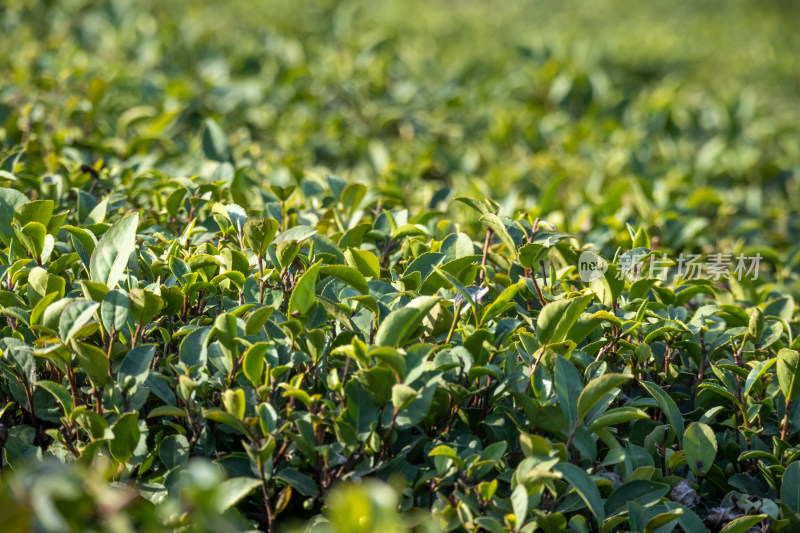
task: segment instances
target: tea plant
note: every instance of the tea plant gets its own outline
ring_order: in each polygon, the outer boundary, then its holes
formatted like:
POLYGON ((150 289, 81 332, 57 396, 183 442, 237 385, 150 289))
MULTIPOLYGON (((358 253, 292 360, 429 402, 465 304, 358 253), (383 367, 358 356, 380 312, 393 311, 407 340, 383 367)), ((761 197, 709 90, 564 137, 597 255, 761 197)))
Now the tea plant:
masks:
MULTIPOLYGON (((368 199, 366 187, 330 178, 307 197, 294 188, 273 187, 264 198, 273 217, 259 218, 230 200, 231 186, 199 178, 153 182, 153 205, 167 197, 164 207, 130 212, 111 195, 96 198, 91 210, 57 208, 53 198, 30 199, 11 187, 2 191, 4 236, 2 369, 5 400, 4 458, 12 469, 23 471, 48 458, 84 465, 103 465, 111 480, 133 484, 142 496, 125 496, 126 507, 146 497, 161 513, 163 527, 189 526, 191 515, 168 511, 195 470, 188 469, 192 457, 207 458, 228 477, 206 503, 237 524, 252 521, 271 531, 277 519, 319 510, 327 493, 339 482, 367 477, 402 480, 401 509, 428 508, 444 530, 612 529, 625 522, 634 530, 681 527, 692 531, 724 508, 731 530, 768 519, 781 526, 796 521, 798 480, 792 477, 797 449, 792 433, 800 370, 793 298, 764 292, 752 306, 724 304, 734 296, 722 285, 703 280, 663 284, 644 268, 637 279, 620 278, 618 266, 586 283, 577 274, 577 242, 527 215, 505 218, 496 203, 463 199, 485 226, 487 238, 475 242, 442 216, 417 215, 368 199)), ((632 244, 652 246, 645 231, 631 232, 632 244)))
MULTIPOLYGON (((731 91, 687 71, 684 85, 648 71, 649 59, 527 41, 530 13, 515 4, 505 14, 468 2, 450 11, 456 22, 422 5, 414 21, 390 7, 369 8, 354 2, 274 6, 274 20, 249 3, 234 2, 223 12, 178 2, 160 6, 121 1, 102 7, 80 0, 0 6, 7 41, 0 42, 0 62, 10 74, 0 87, 0 523, 19 531, 440 531, 762 531, 800 528, 800 348, 797 141, 790 88, 767 94, 747 69, 729 71, 748 91, 731 91), (704 259, 705 271, 688 275, 694 257, 704 259), (425 27, 443 37, 434 47, 425 27)), ((760 30, 791 27, 792 16, 736 1, 731 9, 761 22, 760 30)), ((776 45, 768 71, 779 82, 792 73, 794 50, 790 44, 776 45)), ((706 14, 715 21, 743 22, 727 13, 706 14)), ((678 43, 675 64, 694 61, 678 43)), ((748 53, 730 43, 732 58, 748 53)))

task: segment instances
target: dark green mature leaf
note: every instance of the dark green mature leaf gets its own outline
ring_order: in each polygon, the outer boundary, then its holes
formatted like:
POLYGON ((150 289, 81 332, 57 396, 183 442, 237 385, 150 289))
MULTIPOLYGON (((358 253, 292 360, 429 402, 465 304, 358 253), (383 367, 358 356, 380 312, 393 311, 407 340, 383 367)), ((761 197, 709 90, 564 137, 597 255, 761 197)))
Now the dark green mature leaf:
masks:
POLYGON ((149 290, 138 288, 133 288, 130 293, 131 311, 135 323, 139 324, 143 326, 149 323, 161 309, 163 305, 161 298, 149 290))
POLYGON ((434 271, 440 276, 463 298, 465 302, 469 304, 477 315, 478 311, 478 303, 476 299, 477 295, 473 295, 471 291, 465 286, 453 275, 443 270, 437 269, 434 271))
POLYGON ((358 331, 358 327, 354 324, 349 315, 349 311, 344 304, 338 304, 321 296, 317 296, 316 300, 323 308, 326 312, 342 325, 351 331, 355 332, 358 331))
POLYGON ((781 479, 781 485, 780 494, 781 502, 790 508, 794 513, 800 513, 800 462, 793 462, 785 470, 781 479))
POLYGON ((127 413, 122 415, 113 426, 112 430, 115 437, 109 443, 109 450, 113 458, 120 463, 125 464, 131 458, 140 438, 141 433, 138 426, 138 413, 127 413))
POLYGON ((156 352, 156 346, 152 344, 148 345, 139 345, 127 353, 118 371, 118 383, 132 387, 138 387, 143 385, 149 376, 150 367, 156 352))
POLYGON ((603 501, 599 491, 597 487, 587 473, 579 467, 569 463, 560 462, 552 468, 562 474, 563 478, 570 483, 570 487, 576 491, 600 524, 604 522, 607 512, 604 508, 603 501))
POLYGON ((289 485, 303 495, 309 497, 318 494, 319 488, 315 481, 308 476, 301 473, 298 470, 291 468, 280 470, 274 477, 277 479, 289 485))
POLYGON ((411 301, 406 306, 391 313, 382 321, 375 335, 375 345, 382 346, 401 347, 417 328, 425 317, 439 301, 439 297, 431 296, 422 296, 411 301))
POLYGON ((188 334, 181 343, 179 350, 179 359, 190 368, 195 367, 205 368, 208 360, 208 341, 213 330, 211 326, 207 326, 196 329, 188 334))
POLYGON ((763 312, 763 315, 768 316, 774 316, 786 321, 790 321, 794 312, 795 302, 791 296, 783 296, 785 297, 778 298, 769 303, 763 312))
POLYGON ((232 313, 222 313, 216 316, 214 323, 214 333, 217 337, 227 360, 225 363, 229 370, 232 367, 234 354, 238 346, 237 338, 237 334, 239 330, 238 326, 237 317, 232 313))
POLYGON ((624 511, 631 500, 643 506, 648 506, 660 500, 670 489, 669 485, 646 480, 639 479, 626 482, 614 490, 614 491, 605 502, 604 508, 607 515, 612 516, 624 511))
POLYGON ((445 261, 450 262, 461 258, 475 255, 475 246, 470 237, 464 233, 452 233, 443 240, 440 250, 446 257, 445 261))
POLYGON ((12 223, 16 208, 28 202, 28 198, 20 192, 12 188, 0 187, 0 238, 6 245, 10 244, 11 240, 14 236, 14 232, 12 228, 12 223))
POLYGON ((422 254, 409 264, 403 273, 403 276, 407 276, 414 272, 419 272, 421 283, 424 283, 427 278, 431 275, 436 267, 439 267, 446 257, 445 254, 436 252, 430 252, 422 254))
POLYGON ((369 295, 369 287, 366 280, 362 274, 357 270, 348 266, 342 265, 324 265, 320 267, 319 272, 322 275, 331 276, 341 280, 353 287, 361 293, 365 295, 369 295))
POLYGON ((743 396, 748 396, 754 384, 763 377, 768 370, 777 362, 778 358, 771 358, 759 362, 751 370, 747 377, 743 391, 743 396))
POLYGON ((589 382, 580 394, 577 404, 577 414, 578 420, 583 420, 592 408, 596 405, 599 400, 609 392, 630 380, 633 376, 621 374, 605 374, 594 379, 589 382))
POLYGON ((41 448, 32 445, 20 436, 9 432, 4 448, 6 462, 12 469, 24 471, 27 468, 32 468, 42 460, 42 453, 41 448))
POLYGON ((378 279, 380 278, 380 262, 377 256, 368 251, 353 248, 349 248, 343 253, 348 265, 358 270, 363 276, 378 279))
POLYGON ((172 469, 178 467, 185 467, 189 459, 189 443, 185 436, 179 434, 166 437, 160 444, 158 450, 158 456, 161 461, 167 468, 172 469))
POLYGON ((800 354, 798 351, 789 349, 781 349, 778 353, 776 370, 777 376, 781 391, 787 400, 792 401, 800 395, 800 354))
POLYGON ((278 415, 270 403, 261 403, 256 409, 263 435, 265 435, 275 430, 278 422, 278 415))
POLYGON ((664 504, 668 509, 675 510, 680 509, 683 513, 678 519, 678 523, 684 531, 702 531, 705 527, 702 520, 701 520, 696 513, 689 508, 676 502, 665 502, 664 504))
POLYGON ((249 494, 257 487, 261 485, 261 480, 254 478, 236 477, 225 480, 221 483, 217 493, 219 496, 216 504, 220 512, 227 510, 233 506, 249 494))
POLYGON ((643 381, 639 383, 643 386, 650 396, 654 398, 663 412, 675 432, 680 444, 683 445, 684 427, 683 417, 673 399, 666 394, 663 389, 654 383, 643 381))
POLYGON ((63 385, 50 381, 43 380, 37 382, 36 386, 44 389, 54 396, 61 406, 66 416, 68 416, 72 413, 74 406, 69 392, 63 385))
POLYGON ((706 473, 713 463, 716 455, 717 447, 717 441, 713 431, 708 425, 701 423, 694 422, 686 428, 684 435, 683 447, 687 463, 692 472, 697 476, 702 472, 706 473))
POLYGON ((71 343, 77 354, 77 358, 81 368, 87 374, 89 378, 96 387, 102 386, 108 378, 109 361, 103 351, 99 348, 90 344, 73 341, 71 343))
POLYGON ((276 236, 273 242, 274 244, 278 244, 289 241, 294 241, 301 243, 312 236, 318 233, 317 229, 310 226, 302 225, 298 225, 284 231, 276 236))
POLYGON ((377 405, 382 406, 386 405, 392 398, 392 388, 396 381, 395 375, 390 369, 382 367, 374 367, 374 368, 362 370, 356 373, 356 377, 361 385, 373 398, 377 405))
POLYGON ((233 163, 232 152, 226 136, 221 127, 213 119, 209 118, 205 122, 205 127, 202 137, 203 152, 207 158, 222 163, 233 163))
POLYGON ((33 350, 23 342, 15 338, 9 339, 2 339, 0 347, 3 351, 3 357, 15 366, 19 373, 35 378, 35 370, 36 364, 33 350))
POLYGON ((539 243, 527 243, 520 247, 519 252, 519 260, 522 267, 529 269, 536 269, 539 265, 537 262, 543 253, 546 253, 547 248, 539 243))
POLYGON ((711 391, 729 400, 732 404, 741 408, 741 404, 737 396, 733 394, 725 387, 719 385, 719 384, 710 382, 700 383, 700 388, 711 391))
POLYGON ((560 407, 571 424, 575 423, 579 419, 578 410, 578 404, 583 386, 580 375, 572 364, 559 354, 556 358, 554 378, 555 389, 559 402, 560 407))
POLYGON ((134 320, 133 314, 131 310, 131 303, 129 295, 124 291, 117 289, 113 289, 106 294, 101 305, 100 313, 103 325, 107 332, 115 331, 120 332, 127 326, 133 324, 134 320))
POLYGON ((59 322, 59 329, 62 342, 67 343, 86 323, 90 321, 101 304, 87 300, 77 300, 68 304, 62 313, 59 322))
POLYGON ((136 235, 139 219, 138 213, 131 213, 123 218, 108 229, 99 241, 91 255, 89 268, 91 280, 104 284, 110 288, 114 288, 122 277, 124 271, 128 264, 129 257, 135 250, 136 235))

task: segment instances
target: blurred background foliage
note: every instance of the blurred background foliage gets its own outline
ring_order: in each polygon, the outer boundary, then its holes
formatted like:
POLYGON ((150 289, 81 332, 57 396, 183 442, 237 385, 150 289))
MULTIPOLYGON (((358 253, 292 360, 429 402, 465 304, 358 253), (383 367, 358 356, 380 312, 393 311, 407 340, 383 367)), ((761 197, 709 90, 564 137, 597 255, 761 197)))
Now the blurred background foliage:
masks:
MULTIPOLYGON (((798 63, 800 8, 793 2, 730 1, 650 3, 602 2, 508 2, 458 1, 369 3, 348 1, 279 2, 31 1, 10 0, 1 7, 0 67, 5 72, 0 90, 0 135, 7 146, 30 139, 29 154, 39 151, 47 168, 28 167, 22 179, 38 180, 72 160, 90 164, 100 157, 124 180, 124 168, 139 172, 153 169, 184 176, 212 171, 202 162, 200 136, 204 118, 214 117, 228 134, 243 182, 259 189, 266 181, 282 184, 329 172, 376 187, 409 205, 445 208, 455 194, 500 198, 507 215, 522 208, 601 246, 624 234, 626 220, 649 226, 666 247, 677 250, 690 240, 701 246, 731 248, 717 238, 774 245, 785 251, 799 222, 790 206, 800 205, 798 114, 800 83, 798 63)), ((469 222, 467 211, 459 211, 460 222, 469 222)))
MULTIPOLYGON (((796 269, 800 261, 800 105, 800 4, 791 1, 717 0, 702 2, 546 1, 420 0, 381 2, 320 0, 264 1, 5 0, 0 7, 0 177, 29 185, 28 190, 81 186, 80 165, 102 161, 106 177, 140 195, 141 206, 159 203, 148 196, 154 183, 173 175, 231 179, 254 211, 267 201, 266 185, 318 182, 328 173, 369 185, 385 202, 448 212, 467 231, 477 235, 480 225, 464 206, 448 201, 459 195, 497 198, 506 216, 525 210, 613 256, 616 243, 627 240, 626 223, 645 226, 667 251, 762 251, 776 271, 796 269), (231 174, 203 156, 202 134, 207 117, 221 125, 233 149, 231 174)), ((71 502, 92 491, 92 481, 62 471, 45 475, 66 479, 60 501, 71 502)), ((24 520, 25 487, 5 486, 2 513, 24 520)), ((782 287, 779 271, 775 289, 799 297, 797 286, 782 287)), ((26 483, 36 483, 43 474, 34 472, 26 483)))

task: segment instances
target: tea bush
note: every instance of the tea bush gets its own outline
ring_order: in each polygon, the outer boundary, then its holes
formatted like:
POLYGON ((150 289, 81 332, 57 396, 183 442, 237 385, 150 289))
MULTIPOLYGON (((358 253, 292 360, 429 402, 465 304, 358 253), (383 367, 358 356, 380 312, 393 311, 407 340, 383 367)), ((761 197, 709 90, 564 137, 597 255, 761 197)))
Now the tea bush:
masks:
MULTIPOLYGON (((642 37, 642 49, 623 53, 613 45, 626 20, 610 22, 598 51, 573 40, 543 44, 525 37, 529 5, 513 4, 493 19, 491 7, 469 1, 451 8, 455 23, 430 6, 410 21, 399 7, 326 2, 298 7, 276 3, 270 16, 248 3, 201 7, 184 2, 161 6, 118 1, 102 7, 73 1, 4 4, 1 63, 9 74, 0 89, 0 519, 14 531, 491 531, 749 531, 800 527, 800 360, 796 300, 800 295, 796 111, 780 107, 794 101, 792 41, 728 41, 714 29, 693 37, 694 44, 723 40, 731 55, 702 63, 725 69, 743 91, 707 78, 669 25, 694 19, 680 9, 651 28, 661 41, 627 28, 629 38, 642 37), (740 67, 754 42, 774 52, 764 72, 740 67), (683 77, 664 79, 671 64, 683 77)), ((758 20, 761 37, 797 18, 746 2, 733 2, 729 10, 705 15, 743 29, 758 20)), ((564 35, 564 25, 550 21, 541 35, 564 35)))

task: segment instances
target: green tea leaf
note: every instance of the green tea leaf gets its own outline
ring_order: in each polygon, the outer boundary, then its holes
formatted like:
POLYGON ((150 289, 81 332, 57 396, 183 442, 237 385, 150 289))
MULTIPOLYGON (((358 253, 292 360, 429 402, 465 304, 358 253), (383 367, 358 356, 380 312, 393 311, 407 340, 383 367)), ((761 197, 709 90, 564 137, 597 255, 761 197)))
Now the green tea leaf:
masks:
POLYGON ((202 143, 204 155, 209 159, 223 163, 228 162, 233 164, 232 152, 226 136, 221 127, 212 119, 209 118, 205 120, 205 127, 202 137, 202 143))
POLYGON ((517 257, 517 252, 516 245, 508 230, 502 220, 496 215, 492 213, 481 215, 480 222, 492 230, 504 245, 511 255, 515 258, 517 257))
POLYGON ((267 350, 270 346, 270 343, 264 342, 258 342, 249 347, 244 353, 243 366, 243 371, 248 380, 252 383, 255 388, 261 386, 264 382, 265 355, 267 350))
POLYGON ((702 472, 706 473, 713 463, 716 455, 717 445, 717 441, 713 431, 708 425, 694 422, 687 427, 684 436, 683 447, 685 454, 687 463, 692 472, 697 476, 702 472))
POLYGON ((780 389, 786 399, 790 401, 794 400, 800 393, 800 354, 798 351, 784 348, 778 351, 776 371, 780 389))
POLYGON ((266 218, 262 220, 251 220, 244 223, 244 236, 245 242, 250 249, 255 253, 263 256, 266 252, 267 248, 272 242, 276 234, 279 224, 277 220, 270 218, 266 218))
POLYGON ((566 300, 557 300, 546 305, 541 311, 536 322, 536 335, 541 345, 562 342, 566 337, 572 327, 586 308, 592 299, 592 295, 584 295, 577 298, 566 300))
POLYGON ((672 398, 667 395, 662 388, 651 382, 643 381, 639 383, 643 386, 650 396, 654 398, 663 412, 675 432, 680 444, 683 445, 684 425, 683 418, 677 406, 672 398))
POLYGON ((135 250, 136 234, 139 218, 138 213, 131 213, 123 218, 108 229, 98 242, 91 256, 89 269, 91 280, 104 284, 110 288, 115 288, 122 276, 124 271, 128 264, 129 257, 135 250))
POLYGON ((50 393, 58 401, 67 417, 72 413, 74 407, 72 399, 68 390, 63 385, 50 381, 42 380, 36 382, 36 386, 44 389, 50 393))
POLYGON ((589 382, 580 394, 577 404, 577 416, 579 421, 583 420, 596 403, 609 392, 630 380, 633 376, 621 374, 605 374, 594 379, 589 382))
POLYGON ((62 313, 59 322, 59 329, 62 342, 67 343, 86 323, 90 321, 101 304, 87 300, 78 300, 69 303, 62 313))
POLYGON ((301 473, 295 469, 283 469, 274 476, 277 479, 289 485, 303 495, 309 497, 318 494, 319 490, 318 486, 315 481, 306 475, 301 473))
POLYGON ((572 364, 559 354, 556 358, 554 378, 555 390, 559 401, 559 405, 567 418, 571 424, 575 423, 578 419, 578 404, 583 386, 580 375, 572 364))
POLYGON ((375 279, 380 279, 380 262, 377 256, 368 251, 352 248, 348 248, 344 253, 345 259, 350 267, 357 269, 363 276, 375 279))
POLYGON ((120 333, 127 326, 133 325, 134 319, 131 309, 131 303, 129 295, 124 291, 117 289, 113 289, 106 294, 102 302, 100 312, 103 325, 107 332, 115 331, 120 333))
POLYGON ((108 378, 109 361, 105 354, 100 348, 86 343, 78 342, 73 340, 72 345, 76 352, 78 361, 82 370, 87 374, 89 378, 96 387, 102 386, 108 378))
POLYGON ((414 299, 405 306, 390 313, 381 323, 375 335, 375 345, 397 347, 403 346, 425 317, 439 301, 439 297, 431 296, 423 296, 414 299))
POLYGON ((156 351, 156 346, 152 344, 147 345, 139 345, 127 353, 118 371, 118 383, 135 388, 143 385, 149 376, 150 366, 154 358, 156 351))
POLYGON ((225 390, 222 396, 223 405, 228 413, 240 420, 244 419, 246 404, 244 389, 238 388, 234 390, 230 389, 225 390))
POLYGON ((780 494, 781 502, 787 506, 794 512, 800 512, 800 462, 793 462, 785 470, 781 479, 781 485, 780 494))
POLYGON ((195 367, 206 368, 208 357, 208 341, 213 330, 211 326, 207 326, 196 329, 188 334, 180 344, 179 353, 179 359, 190 368, 195 367))
POLYGON ((737 518, 728 523, 719 533, 744 533, 768 517, 767 513, 766 514, 750 515, 737 518))
POLYGON ((121 464, 125 464, 132 457, 133 452, 137 445, 141 434, 138 424, 138 413, 127 413, 120 416, 116 423, 112 426, 114 437, 109 443, 109 450, 113 458, 121 464))
POLYGON ((369 287, 366 280, 362 274, 357 270, 348 266, 342 265, 324 265, 319 268, 319 274, 327 276, 331 276, 341 280, 350 285, 364 295, 369 295, 369 287))
POLYGON ((304 315, 315 304, 315 292, 317 276, 322 264, 318 262, 308 268, 304 274, 298 280, 291 295, 289 302, 289 313, 297 312, 304 315))
POLYGON ((600 493, 597 487, 586 472, 579 467, 569 463, 559 462, 552 468, 562 475, 565 480, 570 484, 570 488, 575 490, 586 504, 599 523, 602 524, 605 520, 606 513, 600 493))
POLYGON ((261 481, 255 478, 235 477, 226 480, 222 482, 216 492, 218 496, 216 503, 216 507, 222 512, 230 508, 244 498, 256 488, 261 485, 261 481))
POLYGON ((15 234, 12 228, 12 221, 14 220, 15 210, 20 206, 28 202, 28 198, 20 192, 12 188, 0 187, 0 238, 8 246, 15 234))

